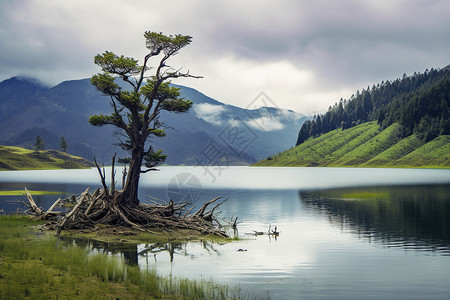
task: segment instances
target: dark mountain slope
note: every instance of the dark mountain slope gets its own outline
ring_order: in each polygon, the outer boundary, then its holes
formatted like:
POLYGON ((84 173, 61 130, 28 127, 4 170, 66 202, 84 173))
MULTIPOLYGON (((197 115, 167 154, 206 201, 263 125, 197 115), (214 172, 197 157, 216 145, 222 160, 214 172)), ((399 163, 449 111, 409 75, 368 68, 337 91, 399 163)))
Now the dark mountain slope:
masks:
MULTIPOLYGON (((0 113, 3 117, 0 121, 1 130, 0 137, 0 144, 28 147, 34 144, 36 135, 43 136, 48 148, 58 148, 59 137, 64 136, 68 144, 68 152, 91 160, 95 157, 100 161, 108 163, 116 151, 122 157, 123 151, 115 146, 118 137, 113 135, 115 128, 106 126, 101 128, 91 126, 88 121, 90 115, 102 113, 109 113, 111 109, 108 99, 100 94, 90 83, 89 79, 65 81, 52 88, 43 87, 34 80, 13 78, 0 83, 0 113)), ((299 128, 306 118, 295 112, 274 108, 262 108, 250 110, 224 104, 190 88, 179 86, 182 97, 193 101, 194 105, 188 113, 178 114, 163 112, 160 119, 165 122, 167 136, 153 140, 156 149, 162 148, 168 156, 167 164, 197 164, 204 150, 213 145, 225 158, 227 164, 248 164, 278 152, 290 146, 296 135, 290 128, 299 128)))

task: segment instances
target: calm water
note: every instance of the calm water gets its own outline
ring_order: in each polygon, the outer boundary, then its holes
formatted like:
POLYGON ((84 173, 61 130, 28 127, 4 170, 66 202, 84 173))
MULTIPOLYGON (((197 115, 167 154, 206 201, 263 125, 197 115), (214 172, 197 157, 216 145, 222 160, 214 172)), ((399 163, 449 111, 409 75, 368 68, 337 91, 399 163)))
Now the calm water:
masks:
MULTIPOLYGON (((228 219, 234 214, 239 216, 239 234, 244 240, 223 245, 204 243, 193 243, 142 245, 129 249, 108 248, 113 252, 119 252, 131 263, 139 264, 143 268, 155 268, 161 274, 202 279, 211 279, 224 284, 238 285, 257 296, 281 299, 448 299, 450 292, 450 170, 304 168, 264 168, 232 167, 220 170, 186 167, 167 167, 158 172, 147 174, 142 178, 141 200, 147 199, 146 194, 162 199, 192 199, 198 205, 218 195, 230 198, 222 208, 222 215, 228 219), (261 236, 246 235, 256 230, 265 232, 276 225, 281 234, 277 239, 261 236)), ((50 190, 65 193, 81 193, 88 185, 93 189, 99 186, 96 170, 74 170, 70 171, 40 171, 0 172, 0 190, 11 189, 50 190)), ((0 208, 15 212, 17 205, 6 201, 21 197, 0 197, 0 208)), ((58 195, 35 197, 40 206, 48 207, 58 195)), ((95 245, 102 249, 106 245, 95 245)))

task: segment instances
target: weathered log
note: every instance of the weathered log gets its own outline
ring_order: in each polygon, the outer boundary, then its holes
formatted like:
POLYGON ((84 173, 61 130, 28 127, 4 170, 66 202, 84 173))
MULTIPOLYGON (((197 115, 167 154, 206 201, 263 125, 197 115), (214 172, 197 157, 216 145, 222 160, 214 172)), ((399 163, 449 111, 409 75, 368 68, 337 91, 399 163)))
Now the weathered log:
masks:
POLYGON ((27 192, 27 197, 32 209, 33 211, 34 209, 35 214, 39 216, 40 215, 42 215, 42 211, 35 203, 34 198, 33 200, 32 196, 29 191, 25 187, 26 194, 27 192))
POLYGON ((91 198, 91 201, 89 205, 84 214, 85 216, 89 216, 88 215, 90 212, 92 208, 100 198, 101 194, 100 195, 100 196, 93 199, 92 198, 94 197, 90 196, 89 198, 91 198))
POLYGON ((72 215, 76 212, 83 202, 85 198, 87 193, 88 193, 89 187, 81 194, 81 198, 80 200, 75 206, 72 210, 72 211, 67 214, 62 222, 60 226, 58 226, 57 234, 55 235, 59 236, 61 231, 72 215))
POLYGON ((199 217, 203 217, 204 212, 208 205, 209 205, 222 198, 223 197, 217 197, 212 200, 211 200, 203 205, 194 215, 194 216, 199 217))
POLYGON ((62 199, 60 198, 58 198, 52 205, 44 214, 42 217, 42 219, 46 219, 49 215, 62 199))

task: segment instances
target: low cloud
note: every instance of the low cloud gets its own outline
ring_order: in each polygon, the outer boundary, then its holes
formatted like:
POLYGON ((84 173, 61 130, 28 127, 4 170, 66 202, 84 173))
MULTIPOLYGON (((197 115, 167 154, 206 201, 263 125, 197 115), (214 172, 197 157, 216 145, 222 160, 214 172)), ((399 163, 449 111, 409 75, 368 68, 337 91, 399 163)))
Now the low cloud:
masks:
POLYGON ((259 118, 251 119, 245 122, 247 125, 253 129, 269 132, 272 131, 276 131, 281 130, 285 128, 285 125, 281 123, 282 118, 278 116, 279 117, 271 116, 263 116, 259 118))
POLYGON ((221 126, 223 123, 221 116, 222 113, 227 111, 226 107, 221 105, 215 105, 207 103, 202 103, 200 104, 196 104, 193 108, 195 112, 197 117, 202 119, 212 124, 221 126))

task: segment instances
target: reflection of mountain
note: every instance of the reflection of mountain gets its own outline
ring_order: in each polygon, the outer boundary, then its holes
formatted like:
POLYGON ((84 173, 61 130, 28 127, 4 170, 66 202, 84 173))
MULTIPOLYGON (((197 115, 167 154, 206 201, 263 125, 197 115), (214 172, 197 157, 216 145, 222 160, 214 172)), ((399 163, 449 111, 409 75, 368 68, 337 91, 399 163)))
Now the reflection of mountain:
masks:
POLYGON ((359 236, 376 241, 388 246, 401 247, 408 249, 434 251, 450 254, 450 222, 447 218, 450 213, 450 185, 438 185, 436 186, 418 186, 408 187, 396 186, 392 187, 341 189, 307 192, 299 192, 300 201, 307 207, 321 212, 328 216, 331 223, 337 223, 345 230, 356 232, 359 236))

